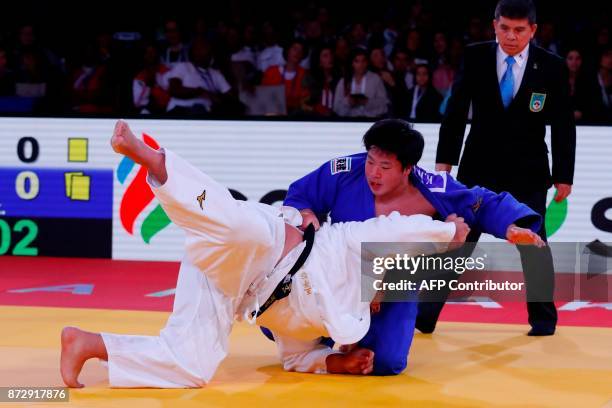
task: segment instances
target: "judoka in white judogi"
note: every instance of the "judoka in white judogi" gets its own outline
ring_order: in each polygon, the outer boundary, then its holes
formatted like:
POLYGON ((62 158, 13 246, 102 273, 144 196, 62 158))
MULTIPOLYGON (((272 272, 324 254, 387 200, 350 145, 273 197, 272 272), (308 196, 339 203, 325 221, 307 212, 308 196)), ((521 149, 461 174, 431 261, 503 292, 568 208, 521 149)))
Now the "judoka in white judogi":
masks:
MULTIPOLYGON (((168 180, 162 185, 150 177, 149 183, 170 219, 186 231, 185 256, 181 264, 172 314, 159 336, 139 336, 101 333, 108 353, 109 382, 112 387, 155 387, 166 388, 199 387, 209 382, 228 350, 228 339, 234 321, 248 319, 269 296, 295 263, 305 246, 303 241, 280 260, 285 238, 285 223, 301 225, 301 217, 295 209, 274 207, 256 203, 234 200, 227 189, 167 149, 165 158, 168 180)), ((327 355, 337 352, 318 344, 321 336, 330 337, 340 344, 352 344, 361 339, 368 329, 370 320, 369 299, 361 299, 360 251, 362 242, 437 242, 435 252, 445 251, 455 234, 455 224, 436 221, 425 215, 401 216, 397 212, 362 222, 353 222, 322 226, 316 235, 312 252, 301 269, 294 275, 290 295, 278 301, 256 319, 256 323, 270 328, 274 334, 284 370, 325 374, 327 355)))

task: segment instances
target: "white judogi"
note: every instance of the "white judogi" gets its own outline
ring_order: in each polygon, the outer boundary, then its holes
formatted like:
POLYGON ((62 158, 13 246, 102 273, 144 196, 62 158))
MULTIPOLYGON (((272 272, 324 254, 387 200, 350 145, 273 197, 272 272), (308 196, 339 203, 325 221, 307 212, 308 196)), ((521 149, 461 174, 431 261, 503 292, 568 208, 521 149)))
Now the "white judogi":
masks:
MULTIPOLYGON (((101 333, 108 352, 109 383, 113 387, 153 387, 168 388, 199 387, 208 382, 227 353, 229 336, 233 321, 246 318, 266 300, 295 263, 306 243, 301 243, 279 261, 285 241, 285 222, 290 220, 301 225, 301 218, 294 208, 287 211, 262 204, 234 200, 228 190, 171 152, 166 150, 167 182, 161 186, 153 180, 149 180, 153 190, 171 220, 186 231, 186 254, 179 273, 173 312, 159 336, 138 336, 101 333), (196 198, 206 192, 201 205, 196 198)), ((294 277, 290 295, 276 302, 257 319, 257 324, 267 326, 274 334, 285 370, 326 373, 326 357, 335 351, 319 343, 321 335, 331 337, 341 345, 358 342, 368 330, 370 320, 369 299, 361 300, 360 242, 440 242, 435 251, 444 251, 455 234, 455 224, 432 221, 430 217, 422 215, 407 217, 395 212, 388 217, 383 216, 362 222, 324 224, 317 233, 312 251, 304 265, 294 277)))

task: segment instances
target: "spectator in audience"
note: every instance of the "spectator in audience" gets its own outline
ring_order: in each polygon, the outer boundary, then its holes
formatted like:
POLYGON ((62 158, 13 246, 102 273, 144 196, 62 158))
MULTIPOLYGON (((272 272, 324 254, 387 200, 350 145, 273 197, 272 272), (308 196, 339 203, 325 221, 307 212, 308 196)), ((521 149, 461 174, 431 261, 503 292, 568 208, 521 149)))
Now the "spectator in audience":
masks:
POLYGON ((442 97, 431 84, 430 78, 431 78, 429 66, 424 64, 420 64, 416 66, 415 75, 415 85, 413 89, 408 92, 408 99, 411 105, 409 117, 410 121, 429 122, 439 122, 441 118, 440 110, 440 106, 443 99, 442 97))
POLYGON ((0 97, 15 96, 15 77, 13 72, 9 67, 8 55, 5 48, 0 47, 0 97))
POLYGON ((230 55, 230 64, 233 82, 232 87, 239 91, 247 90, 251 93, 254 92, 255 86, 261 81, 261 75, 257 70, 257 52, 255 31, 255 27, 252 23, 248 23, 243 26, 240 42, 240 49, 230 55))
POLYGON ((189 62, 189 49, 182 41, 182 36, 180 31, 180 27, 177 20, 173 19, 167 19, 164 24, 164 38, 165 42, 161 57, 162 63, 171 68, 178 63, 189 62))
POLYGON ((97 49, 96 48, 97 57, 98 61, 102 63, 107 63, 111 60, 112 52, 112 36, 110 32, 104 31, 100 31, 96 36, 95 40, 97 49))
POLYGON ((375 47, 370 50, 369 60, 370 70, 378 75, 382 80, 386 90, 389 101, 389 111, 392 111, 391 106, 391 97, 393 90, 396 85, 395 80, 391 72, 393 68, 386 58, 383 47, 375 47))
POLYGON ((213 46, 213 63, 216 69, 220 71, 233 89, 238 89, 239 85, 239 79, 234 74, 232 66, 231 56, 242 48, 241 32, 238 26, 232 23, 226 23, 220 24, 223 28, 218 30, 215 39, 211 43, 213 46))
POLYGON ((342 76, 344 76, 346 67, 350 65, 349 61, 350 55, 350 49, 348 40, 343 36, 341 36, 336 39, 334 54, 334 60, 336 64, 339 68, 341 72, 342 76))
POLYGON ((303 82, 307 71, 299 64, 303 60, 304 50, 304 44, 301 40, 295 39, 287 46, 285 54, 286 64, 280 65, 274 65, 268 68, 265 72, 262 79, 262 85, 284 85, 287 111, 288 114, 295 114, 302 110, 302 108, 308 97, 308 89, 303 82))
POLYGON ((606 50, 610 48, 611 44, 610 45, 609 27, 606 26, 602 26, 597 29, 595 37, 594 56, 598 64, 601 57, 606 50))
POLYGON ((370 48, 370 52, 369 59, 371 70, 377 73, 385 72, 390 74, 393 69, 393 65, 389 62, 387 58, 383 46, 375 46, 370 48))
POLYGON ((555 54, 559 55, 561 47, 555 36, 555 27, 552 21, 546 21, 538 25, 538 28, 535 43, 539 46, 555 54))
POLYGON ((383 32, 384 46, 385 56, 390 57, 392 53, 395 48, 396 44, 399 34, 397 27, 397 23, 394 18, 389 18, 387 22, 386 26, 383 32))
POLYGON ((448 64, 449 56, 448 40, 446 34, 442 31, 437 31, 433 33, 432 48, 432 55, 430 58, 430 68, 435 69, 441 65, 448 64))
POLYGON ((17 39, 17 43, 15 47, 15 61, 21 61, 23 52, 34 52, 39 58, 44 70, 54 70, 58 72, 63 72, 64 68, 62 61, 57 55, 48 48, 39 43, 36 28, 31 24, 27 23, 20 26, 17 39))
POLYGON ((167 89, 167 81, 165 76, 169 69, 165 64, 161 63, 159 53, 154 44, 147 44, 144 49, 143 64, 143 68, 136 76, 133 81, 133 102, 137 111, 144 114, 165 112, 170 98, 167 89))
POLYGON ((407 50, 410 54, 416 64, 428 64, 428 58, 422 49, 421 33, 415 29, 411 29, 407 34, 405 41, 405 45, 407 50))
POLYGON ((452 86, 455 74, 455 70, 451 65, 447 38, 444 32, 439 31, 434 34, 433 41, 433 45, 434 53, 431 59, 432 75, 431 81, 433 86, 441 95, 445 96, 449 94, 452 86))
POLYGON ((305 85, 309 93, 309 98, 305 109, 321 116, 329 116, 333 114, 333 108, 334 94, 340 75, 339 71, 335 63, 333 50, 331 46, 323 46, 321 49, 312 53, 311 69, 307 74, 305 80, 305 85))
POLYGON ((337 36, 335 28, 331 21, 329 9, 321 5, 318 10, 316 18, 320 25, 322 32, 322 39, 323 43, 331 43, 337 36))
POLYGON ((597 120, 602 122, 609 123, 612 121, 612 48, 604 50, 599 60, 599 67, 597 77, 599 84, 599 98, 595 98, 593 102, 597 106, 595 115, 597 120))
POLYGON ((247 23, 244 27, 242 31, 241 48, 237 51, 232 54, 230 58, 232 62, 241 62, 248 63, 252 68, 256 68, 257 64, 257 54, 255 32, 255 26, 251 23, 247 23))
POLYGON ((457 37, 452 37, 450 42, 449 53, 449 63, 455 72, 459 69, 462 59, 464 51, 464 45, 461 39, 457 37))
POLYGON ((582 60, 582 56, 579 50, 574 48, 569 50, 566 56, 566 63, 568 70, 569 88, 570 98, 575 120, 578 121, 583 118, 584 107, 583 103, 586 102, 580 97, 582 97, 579 86, 583 78, 581 70, 583 61, 582 60))
POLYGON ((305 39, 306 22, 307 16, 306 18, 307 11, 304 6, 300 5, 299 2, 294 2, 289 5, 289 10, 286 14, 285 20, 285 24, 289 27, 291 27, 291 32, 286 34, 291 38, 295 38, 303 40, 305 39))
POLYGON ((569 83, 570 99, 575 120, 589 122, 598 120, 598 111, 600 114, 602 104, 596 102, 601 99, 598 84, 594 76, 586 75, 583 62, 582 53, 575 47, 571 47, 566 56, 566 63, 569 75, 569 83))
POLYGON ((414 75, 413 71, 415 66, 414 60, 408 50, 404 48, 396 48, 392 54, 391 57, 394 73, 398 78, 402 77, 406 85, 406 89, 411 89, 414 85, 414 75))
POLYGON ((205 17, 200 15, 200 16, 196 17, 195 21, 193 25, 193 38, 207 38, 208 40, 209 29, 208 25, 206 21, 205 17))
POLYGON ((388 110, 388 100, 383 82, 378 75, 368 71, 368 60, 366 51, 362 49, 354 49, 350 58, 351 64, 343 78, 339 81, 336 87, 334 103, 334 110, 339 116, 352 117, 380 117, 386 114, 388 110))
POLYGON ((270 67, 275 65, 280 66, 284 65, 285 61, 283 57, 283 48, 278 43, 276 30, 270 21, 264 23, 262 27, 263 47, 257 57, 257 70, 263 73, 270 67))
POLYGON ((307 21, 304 25, 304 40, 305 46, 308 51, 299 65, 308 70, 311 68, 310 63, 314 57, 312 53, 316 53, 322 46, 323 42, 322 35, 322 31, 320 23, 315 19, 307 21))
POLYGON ((485 41, 487 38, 483 25, 482 18, 475 16, 470 17, 467 25, 467 29, 464 35, 464 39, 463 44, 469 44, 485 41))
POLYGON ((63 108, 61 96, 59 88, 60 82, 57 72, 48 68, 43 55, 38 52, 34 49, 22 50, 19 68, 16 74, 15 84, 16 96, 22 97, 33 98, 36 100, 34 112, 39 113, 45 113, 60 112, 63 108))
POLYGON ((215 104, 221 106, 232 99, 230 92, 231 88, 226 79, 220 71, 212 67, 212 51, 210 42, 203 38, 195 38, 192 44, 190 52, 191 62, 180 62, 175 64, 166 75, 169 85, 169 93, 171 98, 167 106, 167 111, 176 114, 206 114, 212 112, 215 104))
POLYGON ((391 55, 391 59, 393 63, 393 69, 392 74, 394 81, 394 86, 391 87, 390 94, 392 113, 393 117, 400 118, 407 118, 410 111, 408 92, 414 85, 414 75, 408 70, 411 63, 409 55, 405 49, 399 48, 400 49, 395 49, 391 55))
POLYGON ((355 48, 360 48, 366 50, 368 43, 368 35, 366 27, 364 23, 360 22, 356 22, 351 25, 349 33, 349 47, 354 49, 355 48))
POLYGON ((416 0, 411 4, 408 19, 408 28, 412 30, 413 29, 421 28, 424 24, 423 7, 423 2, 420 0, 416 0))
POLYGON ((87 44, 84 49, 75 68, 72 72, 69 79, 71 107, 73 111, 83 113, 111 113, 113 110, 113 103, 114 101, 108 67, 109 57, 108 50, 102 37, 98 37, 96 42, 97 48, 92 44, 87 44))

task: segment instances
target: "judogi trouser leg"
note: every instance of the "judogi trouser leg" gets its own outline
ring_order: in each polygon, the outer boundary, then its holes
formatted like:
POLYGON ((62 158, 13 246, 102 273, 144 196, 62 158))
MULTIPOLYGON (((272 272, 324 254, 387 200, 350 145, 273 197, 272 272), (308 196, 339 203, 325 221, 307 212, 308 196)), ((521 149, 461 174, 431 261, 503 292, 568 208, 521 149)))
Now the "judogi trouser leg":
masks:
POLYGON ((210 280, 185 258, 181 265, 176 291, 173 312, 159 336, 120 335, 107 333, 102 333, 102 337, 107 349, 109 381, 111 387, 149 387, 172 388, 201 387, 211 379, 219 364, 227 356, 228 340, 233 320, 232 301, 216 289, 210 280))

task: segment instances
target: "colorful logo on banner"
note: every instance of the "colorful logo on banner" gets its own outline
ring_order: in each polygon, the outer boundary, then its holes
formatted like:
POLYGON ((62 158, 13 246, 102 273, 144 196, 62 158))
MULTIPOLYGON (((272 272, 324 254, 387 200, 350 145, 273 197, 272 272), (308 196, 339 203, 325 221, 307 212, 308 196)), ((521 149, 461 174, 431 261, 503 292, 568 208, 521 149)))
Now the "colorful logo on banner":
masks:
MULTIPOLYGON (((553 197, 546 210, 545 225, 547 237, 551 236, 559 230, 565 221, 567 217, 568 211, 568 201, 569 200, 565 199, 560 202, 556 202, 553 197)), ((556 195, 556 190, 554 195, 556 195)))
MULTIPOLYGON (((139 165, 137 174, 127 187, 123 195, 120 206, 120 219, 123 227, 130 235, 134 235, 134 225, 138 216, 140 216, 154 199, 154 195, 146 181, 146 177, 147 173, 145 168, 139 165)), ((160 205, 158 204, 145 218, 141 226, 140 233, 144 242, 148 244, 155 235, 170 224, 170 220, 160 205)), ((135 162, 125 156, 118 166, 116 173, 119 183, 124 184, 128 176, 136 166, 135 162)), ((155 149, 159 149, 158 143, 148 135, 143 133, 143 140, 149 146, 155 149)))

